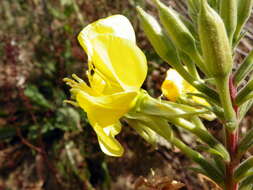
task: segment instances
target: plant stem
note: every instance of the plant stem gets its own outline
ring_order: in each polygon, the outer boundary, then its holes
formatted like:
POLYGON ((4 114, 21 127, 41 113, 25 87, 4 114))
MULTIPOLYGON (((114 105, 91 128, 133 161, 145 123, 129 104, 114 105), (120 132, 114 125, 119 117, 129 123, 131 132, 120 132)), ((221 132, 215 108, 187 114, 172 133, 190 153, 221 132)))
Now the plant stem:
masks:
POLYGON ((226 147, 229 152, 231 158, 231 162, 226 162, 226 190, 238 190, 238 184, 234 181, 233 176, 234 170, 239 162, 235 159, 236 157, 238 141, 238 132, 237 127, 238 129, 237 112, 237 106, 233 107, 233 101, 235 97, 236 91, 236 90, 232 82, 233 81, 228 78, 230 77, 222 77, 224 78, 220 78, 216 79, 216 85, 219 93, 222 106, 224 110, 224 114, 225 118, 224 124, 226 135, 226 147))
POLYGON ((237 165, 238 165, 238 161, 235 159, 237 150, 238 139, 238 135, 237 128, 235 131, 231 133, 229 130, 226 130, 226 136, 227 134, 226 140, 227 138, 226 145, 226 146, 230 154, 231 160, 231 162, 226 163, 226 189, 229 190, 237 190, 238 188, 238 184, 234 181, 233 176, 234 171, 237 165))

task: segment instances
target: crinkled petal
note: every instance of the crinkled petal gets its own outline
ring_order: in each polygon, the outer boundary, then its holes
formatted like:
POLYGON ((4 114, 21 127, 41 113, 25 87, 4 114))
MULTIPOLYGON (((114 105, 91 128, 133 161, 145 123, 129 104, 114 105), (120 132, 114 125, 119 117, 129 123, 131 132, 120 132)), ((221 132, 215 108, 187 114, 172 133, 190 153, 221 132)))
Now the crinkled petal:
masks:
POLYGON ((128 40, 113 36, 107 35, 100 35, 95 38, 91 41, 93 49, 92 63, 94 64, 95 68, 110 80, 116 82, 125 90, 138 90, 141 86, 146 78, 147 72, 147 63, 146 58, 142 51, 136 46, 136 44, 128 40))
MULTIPOLYGON (((125 16, 121 15, 115 15, 102 19, 90 24, 83 29, 78 35, 78 39, 82 47, 86 50, 88 50, 87 48, 89 41, 98 35, 104 34, 107 35, 107 34, 112 35, 126 39, 127 39, 135 43, 136 42, 134 29, 129 21, 125 16)), ((88 54, 92 52, 86 51, 88 54)))
POLYGON ((126 92, 111 94, 113 95, 101 96, 97 97, 91 96, 83 91, 81 91, 77 94, 76 98, 77 102, 82 109, 86 112, 89 120, 92 125, 96 123, 101 126, 107 126, 112 125, 115 123, 124 115, 130 110, 134 102, 136 95, 137 97, 137 92, 126 92))
POLYGON ((115 139, 115 135, 117 135, 121 130, 121 125, 118 121, 117 123, 106 127, 102 127, 96 123, 93 127, 98 137, 99 144, 101 148, 102 151, 106 154, 110 156, 122 156, 124 150, 120 143, 115 139))

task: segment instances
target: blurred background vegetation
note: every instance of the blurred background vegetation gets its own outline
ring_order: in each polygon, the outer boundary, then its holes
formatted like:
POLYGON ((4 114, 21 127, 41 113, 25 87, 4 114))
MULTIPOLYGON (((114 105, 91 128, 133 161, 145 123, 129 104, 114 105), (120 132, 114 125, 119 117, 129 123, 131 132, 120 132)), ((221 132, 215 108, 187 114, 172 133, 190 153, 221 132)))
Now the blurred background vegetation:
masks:
MULTIPOLYGON (((118 138, 127 151, 122 158, 113 158, 105 156, 99 149, 95 134, 89 125, 84 112, 62 102, 69 97, 68 87, 63 83, 62 79, 74 73, 85 79, 85 71, 87 67, 87 57, 79 45, 76 38, 81 29, 89 23, 101 18, 114 14, 122 14, 128 17, 135 28, 138 44, 145 53, 149 62, 149 74, 143 87, 148 90, 151 95, 160 96, 160 86, 168 66, 159 59, 148 42, 139 25, 135 8, 137 4, 156 15, 152 0, 0 0, 0 142, 0 190, 54 190, 58 189, 69 190, 76 190, 113 189, 117 190, 136 189, 158 189, 159 184, 167 184, 167 189, 175 190, 178 188, 170 186, 172 178, 185 184, 182 189, 210 189, 208 180, 194 174, 190 171, 185 172, 185 167, 190 167, 191 163, 176 149, 160 140, 156 149, 146 143, 136 133, 126 126, 118 138)), ((246 37, 238 49, 238 60, 242 59, 246 53, 252 48, 253 24, 249 22, 246 37)), ((166 1, 167 3, 185 15, 187 7, 184 0, 166 1)), ((191 138, 179 131, 178 135, 188 144, 192 143, 191 138)), ((211 122, 210 127, 214 134, 219 128, 216 122, 211 122)), ((249 115, 243 123, 248 127, 253 122, 249 115)))

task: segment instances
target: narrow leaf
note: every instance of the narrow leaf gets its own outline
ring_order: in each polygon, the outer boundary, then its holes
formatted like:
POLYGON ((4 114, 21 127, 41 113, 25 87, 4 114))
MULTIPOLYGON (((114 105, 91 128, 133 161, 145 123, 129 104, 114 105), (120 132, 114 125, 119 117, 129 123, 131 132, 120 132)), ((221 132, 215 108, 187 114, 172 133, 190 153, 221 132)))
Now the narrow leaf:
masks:
POLYGON ((253 156, 250 157, 241 163, 236 169, 234 175, 235 180, 238 181, 239 181, 244 178, 248 176, 246 175, 250 175, 247 172, 251 169, 253 168, 253 156))
POLYGON ((242 64, 241 63, 239 67, 234 74, 233 79, 234 84, 236 85, 240 85, 240 84, 245 78, 253 69, 253 50, 251 50, 251 51, 248 55, 244 60, 242 64))
POLYGON ((251 146, 252 148, 253 142, 253 127, 252 129, 248 131, 244 137, 243 137, 238 146, 238 151, 241 155, 242 154, 247 151, 251 146))

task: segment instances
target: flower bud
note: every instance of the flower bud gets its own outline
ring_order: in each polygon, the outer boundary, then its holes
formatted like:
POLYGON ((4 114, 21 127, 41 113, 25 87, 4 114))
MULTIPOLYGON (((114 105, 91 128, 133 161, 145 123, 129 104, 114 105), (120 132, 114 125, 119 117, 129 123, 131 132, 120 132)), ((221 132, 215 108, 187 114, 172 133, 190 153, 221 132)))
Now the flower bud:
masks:
POLYGON ((178 48, 185 52, 185 53, 190 54, 196 51, 196 47, 195 40, 193 36, 189 30, 180 18, 179 14, 172 9, 168 7, 163 4, 158 0, 156 0, 157 7, 159 11, 159 15, 162 23, 165 28, 166 31, 173 42, 176 46, 178 48))
POLYGON ((176 50, 176 49, 166 34, 165 34, 160 25, 154 17, 147 13, 141 8, 137 6, 137 10, 139 14, 139 18, 141 25, 141 26, 149 40, 152 45, 159 56, 164 60, 170 64, 177 63, 179 62, 178 57, 176 50))
POLYGON ((155 0, 159 13, 160 19, 165 29, 173 43, 176 47, 177 48, 187 54, 196 64, 204 73, 208 75, 208 72, 205 67, 204 67, 202 58, 199 54, 198 50, 196 46, 196 42, 192 34, 181 19, 180 20, 180 15, 172 9, 168 7, 163 4, 158 0, 155 0))
POLYGON ((225 25, 228 36, 229 39, 232 44, 233 35, 236 29, 237 21, 237 0, 221 0, 220 3, 220 12, 221 18, 222 18, 225 25))
POLYGON ((222 77, 227 76, 230 72, 232 68, 232 63, 233 63, 230 45, 226 32, 225 26, 222 20, 218 14, 209 6, 206 0, 202 0, 202 3, 200 13, 198 17, 198 27, 201 46, 205 61, 206 67, 208 70, 211 77, 222 77))

